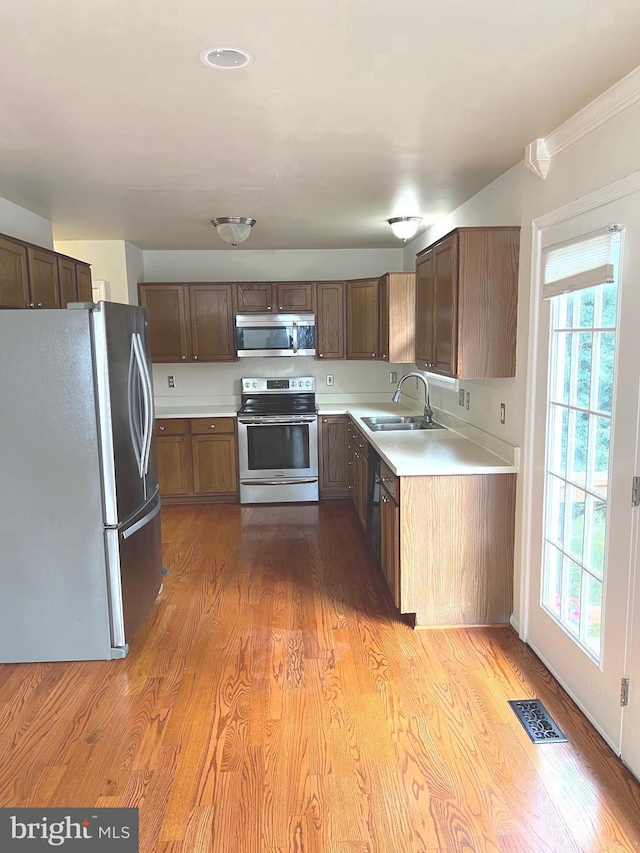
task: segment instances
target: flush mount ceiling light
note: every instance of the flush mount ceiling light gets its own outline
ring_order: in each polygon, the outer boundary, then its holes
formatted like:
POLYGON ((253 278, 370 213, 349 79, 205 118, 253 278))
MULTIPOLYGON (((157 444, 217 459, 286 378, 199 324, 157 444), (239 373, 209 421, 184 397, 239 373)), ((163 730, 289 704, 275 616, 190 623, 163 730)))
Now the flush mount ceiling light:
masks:
POLYGON ((230 244, 235 248, 240 243, 247 239, 256 220, 248 217, 219 217, 211 220, 217 231, 221 239, 230 244))
POLYGON ((419 226, 422 221, 420 217, 412 216, 414 217, 395 217, 387 220, 392 229, 394 235, 400 239, 407 240, 412 238, 416 233, 419 226))
POLYGON ((215 47, 204 50, 200 55, 200 61, 205 65, 220 70, 235 70, 244 67, 252 63, 253 59, 252 55, 246 51, 238 48, 230 47, 215 47))

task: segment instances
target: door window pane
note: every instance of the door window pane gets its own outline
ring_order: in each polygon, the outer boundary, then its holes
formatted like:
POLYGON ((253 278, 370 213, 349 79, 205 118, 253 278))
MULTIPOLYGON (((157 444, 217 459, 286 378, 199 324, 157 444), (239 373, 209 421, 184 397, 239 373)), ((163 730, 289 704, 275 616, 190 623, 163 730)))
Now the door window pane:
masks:
POLYGON ((607 491, 610 459, 611 420, 616 342, 616 285, 604 284, 572 294, 563 294, 552 299, 549 362, 545 507, 543 563, 542 606, 575 640, 591 658, 598 660, 601 653, 600 616, 606 580, 607 491))

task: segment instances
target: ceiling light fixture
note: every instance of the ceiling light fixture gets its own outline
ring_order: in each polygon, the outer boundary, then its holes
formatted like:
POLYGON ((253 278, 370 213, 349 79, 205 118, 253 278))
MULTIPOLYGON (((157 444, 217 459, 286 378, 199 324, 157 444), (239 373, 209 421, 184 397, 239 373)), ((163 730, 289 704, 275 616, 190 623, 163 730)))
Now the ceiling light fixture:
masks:
POLYGON ((229 47, 214 47, 202 51, 200 55, 200 61, 205 65, 220 70, 234 70, 245 67, 253 62, 253 56, 248 52, 239 48, 229 47))
POLYGON ((215 227, 220 238, 231 245, 236 248, 238 244, 244 241, 249 237, 252 228, 256 221, 255 219, 247 217, 219 217, 211 220, 212 223, 215 227))
POLYGON ((415 235, 422 220, 420 217, 414 216, 412 217, 395 217, 387 220, 392 229, 394 235, 400 239, 406 240, 410 239, 415 235))

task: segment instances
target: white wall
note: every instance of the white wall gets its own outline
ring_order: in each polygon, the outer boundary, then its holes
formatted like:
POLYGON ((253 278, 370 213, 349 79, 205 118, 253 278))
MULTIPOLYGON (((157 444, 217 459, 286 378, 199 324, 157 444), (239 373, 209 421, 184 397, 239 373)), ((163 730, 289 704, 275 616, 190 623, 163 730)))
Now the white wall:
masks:
POLYGON ((403 270, 403 249, 353 250, 276 250, 272 251, 231 249, 227 250, 195 251, 144 251, 145 280, 149 282, 222 281, 234 282, 247 281, 328 280, 379 276, 387 272, 403 270))
POLYGON ((52 222, 3 198, 0 198, 0 233, 20 239, 53 250, 52 222))
POLYGON ((139 304, 137 283, 145 280, 144 255, 143 251, 129 242, 125 242, 124 246, 125 250, 125 260, 127 280, 128 296, 128 300, 130 304, 139 304))

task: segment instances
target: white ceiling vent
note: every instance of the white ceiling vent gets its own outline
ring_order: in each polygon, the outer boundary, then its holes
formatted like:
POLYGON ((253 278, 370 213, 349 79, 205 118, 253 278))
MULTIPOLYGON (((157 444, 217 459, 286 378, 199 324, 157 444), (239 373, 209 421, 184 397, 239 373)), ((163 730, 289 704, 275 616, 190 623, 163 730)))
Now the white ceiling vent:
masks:
POLYGON ((241 49, 232 47, 215 47, 204 50, 200 55, 200 61, 205 65, 220 70, 233 70, 245 67, 253 62, 253 58, 251 54, 241 49))

